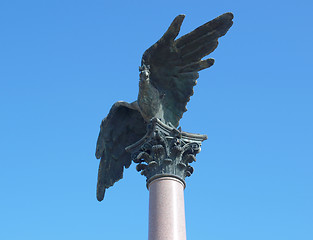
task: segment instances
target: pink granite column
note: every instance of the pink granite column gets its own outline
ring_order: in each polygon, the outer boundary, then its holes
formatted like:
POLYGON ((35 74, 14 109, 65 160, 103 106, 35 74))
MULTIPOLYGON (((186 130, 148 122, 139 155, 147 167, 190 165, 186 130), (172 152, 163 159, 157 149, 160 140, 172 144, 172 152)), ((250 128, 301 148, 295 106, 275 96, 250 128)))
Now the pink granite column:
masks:
POLYGON ((148 187, 149 191, 149 240, 186 240, 185 212, 184 203, 184 183, 178 179, 173 177, 162 177, 154 180, 150 183, 148 187))

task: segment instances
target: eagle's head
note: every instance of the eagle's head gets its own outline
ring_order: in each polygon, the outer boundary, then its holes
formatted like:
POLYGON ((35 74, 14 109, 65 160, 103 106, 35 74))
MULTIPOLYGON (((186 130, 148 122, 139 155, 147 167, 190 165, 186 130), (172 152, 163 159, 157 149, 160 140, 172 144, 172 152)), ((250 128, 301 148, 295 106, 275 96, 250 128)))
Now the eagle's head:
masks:
POLYGON ((149 80, 150 72, 150 65, 141 64, 143 65, 140 68, 139 66, 140 76, 140 81, 149 81, 150 79, 149 80))

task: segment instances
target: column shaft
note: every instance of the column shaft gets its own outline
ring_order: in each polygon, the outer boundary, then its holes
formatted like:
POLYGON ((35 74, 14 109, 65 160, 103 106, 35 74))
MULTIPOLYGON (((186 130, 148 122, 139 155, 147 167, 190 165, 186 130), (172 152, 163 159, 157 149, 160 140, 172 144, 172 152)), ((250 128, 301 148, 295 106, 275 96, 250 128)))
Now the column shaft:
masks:
POLYGON ((149 190, 149 240, 186 240, 185 212, 184 203, 184 184, 179 180, 175 178, 171 177, 163 177, 152 181, 148 186, 149 190))

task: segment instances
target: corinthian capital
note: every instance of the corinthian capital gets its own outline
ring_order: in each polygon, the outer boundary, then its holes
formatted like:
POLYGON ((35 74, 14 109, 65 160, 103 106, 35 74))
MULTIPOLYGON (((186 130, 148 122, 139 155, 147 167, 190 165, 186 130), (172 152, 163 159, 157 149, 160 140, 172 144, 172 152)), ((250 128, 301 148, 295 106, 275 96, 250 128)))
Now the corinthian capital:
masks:
POLYGON ((207 139, 206 135, 188 133, 172 127, 165 124, 156 118, 153 118, 148 125, 146 135, 141 139, 135 143, 127 147, 126 151, 131 153, 132 161, 137 164, 136 169, 143 175, 147 177, 147 187, 151 181, 157 178, 168 176, 177 178, 185 184, 185 177, 190 177, 194 170, 190 164, 196 160, 196 156, 200 151, 202 142, 207 139))

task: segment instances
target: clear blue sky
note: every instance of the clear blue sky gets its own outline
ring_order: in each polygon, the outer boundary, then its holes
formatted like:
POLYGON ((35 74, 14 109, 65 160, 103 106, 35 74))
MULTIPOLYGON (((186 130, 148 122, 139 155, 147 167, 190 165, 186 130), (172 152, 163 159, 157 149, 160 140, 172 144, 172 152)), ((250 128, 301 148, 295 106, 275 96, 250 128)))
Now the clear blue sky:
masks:
POLYGON ((312 56, 313 50, 312 1, 250 1, 204 0, 182 1, 84 1, 72 0, 30 1, 2 0, 0 4, 0 183, 0 240, 97 239, 147 239, 148 223, 148 192, 145 187, 145 179, 132 166, 124 173, 124 178, 108 191, 103 202, 97 202, 95 195, 98 164, 94 154, 100 123, 116 100, 132 101, 136 99, 138 88, 138 69, 142 53, 162 35, 177 14, 187 14, 180 34, 186 33, 221 14, 230 11, 235 14, 234 25, 211 56, 216 59, 215 65, 201 73, 193 96, 181 124, 184 131, 207 134, 208 138, 194 164, 195 172, 187 181, 186 196, 187 239, 241 240, 313 240, 313 83, 312 56))

